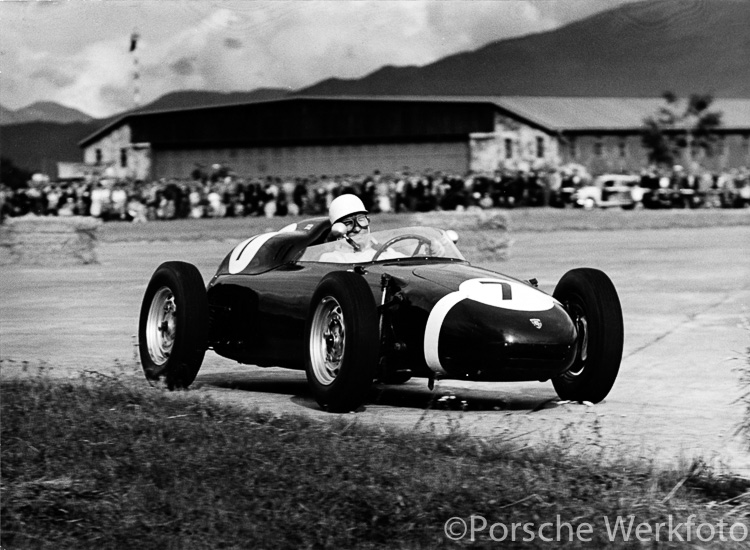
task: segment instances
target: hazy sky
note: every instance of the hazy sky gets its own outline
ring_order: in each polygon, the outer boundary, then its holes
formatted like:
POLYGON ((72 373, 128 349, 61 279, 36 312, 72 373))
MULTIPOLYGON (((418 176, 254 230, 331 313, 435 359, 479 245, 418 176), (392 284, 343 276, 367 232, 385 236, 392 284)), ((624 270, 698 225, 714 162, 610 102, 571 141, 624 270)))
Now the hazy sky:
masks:
POLYGON ((140 37, 136 51, 140 70, 141 104, 145 104, 170 91, 188 89, 231 91, 269 87, 302 88, 329 77, 357 78, 386 65, 425 65, 452 53, 475 49, 495 40, 548 30, 631 0, 226 0, 107 0, 15 1, 1 0, 0 5, 0 104, 15 110, 36 101, 50 100, 79 109, 98 118, 133 108, 133 56, 129 51, 131 34, 137 29, 140 37))

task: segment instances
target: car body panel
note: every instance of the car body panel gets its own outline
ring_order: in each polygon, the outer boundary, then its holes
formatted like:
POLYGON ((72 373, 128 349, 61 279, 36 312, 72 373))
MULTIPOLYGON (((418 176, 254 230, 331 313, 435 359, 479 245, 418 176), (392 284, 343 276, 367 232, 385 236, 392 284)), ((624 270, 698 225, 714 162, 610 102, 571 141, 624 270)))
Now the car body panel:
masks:
MULTIPOLYGON (((326 244, 331 225, 326 218, 313 218, 242 242, 227 255, 208 285, 210 318, 209 345, 219 354, 242 363, 303 369, 307 356, 306 325, 314 292, 325 276, 334 271, 353 271, 361 275, 372 290, 374 307, 386 302, 379 310, 382 317, 382 365, 393 370, 407 368, 416 375, 478 380, 545 380, 566 371, 576 358, 577 328, 562 304, 529 283, 472 265, 449 251, 449 257, 418 256, 351 264, 341 264, 304 260, 308 248, 326 244)), ((436 230, 424 228, 423 235, 434 235, 436 230)), ((420 228, 406 228, 405 234, 419 232, 420 228)))

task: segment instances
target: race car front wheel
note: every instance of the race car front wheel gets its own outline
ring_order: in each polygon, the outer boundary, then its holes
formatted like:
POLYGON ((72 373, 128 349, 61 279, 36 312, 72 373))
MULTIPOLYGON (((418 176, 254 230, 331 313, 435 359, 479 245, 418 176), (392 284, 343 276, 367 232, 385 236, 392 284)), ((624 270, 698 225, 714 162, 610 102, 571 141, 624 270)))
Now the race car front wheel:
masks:
POLYGON ((164 263, 157 268, 150 281, 142 302, 139 323, 139 348, 141 364, 146 377, 150 382, 164 378, 168 389, 186 388, 194 381, 202 363, 207 346, 208 324, 208 301, 203 279, 198 269, 192 264, 174 261, 164 263))
POLYGON ((379 335, 378 316, 372 291, 362 276, 351 272, 333 272, 323 278, 314 293, 307 322, 308 349, 306 371, 308 382, 314 396, 319 405, 331 412, 346 412, 357 409, 364 403, 375 378, 378 361, 379 335))
POLYGON ((561 399, 575 401, 600 402, 606 397, 613 386, 618 373, 623 351, 624 330, 621 305, 615 287, 607 275, 599 270, 588 268, 570 270, 561 279, 555 289, 553 294, 565 307, 578 329, 578 352, 575 362, 568 371, 552 380, 554 388, 561 399))

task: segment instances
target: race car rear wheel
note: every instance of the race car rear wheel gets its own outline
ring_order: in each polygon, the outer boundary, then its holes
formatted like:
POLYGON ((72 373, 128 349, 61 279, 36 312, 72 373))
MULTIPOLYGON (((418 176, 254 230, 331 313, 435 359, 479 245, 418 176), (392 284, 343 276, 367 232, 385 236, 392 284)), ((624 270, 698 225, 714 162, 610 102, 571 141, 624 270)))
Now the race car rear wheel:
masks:
POLYGON ((624 333, 621 305, 614 285, 606 274, 598 270, 589 268, 582 268, 569 271, 560 280, 552 295, 563 304, 578 328, 578 352, 575 362, 568 371, 552 380, 555 390, 561 399, 597 403, 605 398, 613 386, 618 373, 622 356, 624 333))
POLYGON ((372 291, 362 276, 351 272, 333 272, 323 278, 313 296, 307 323, 308 348, 306 372, 309 385, 319 405, 331 412, 346 412, 354 410, 363 404, 375 378, 378 361, 379 341, 378 316, 372 291))
POLYGON ((208 324, 208 301, 203 279, 198 269, 192 264, 177 261, 164 263, 157 268, 150 281, 142 302, 139 323, 139 349, 142 368, 147 379, 154 382, 164 377, 168 389, 186 388, 194 381, 202 363, 207 346, 208 324))

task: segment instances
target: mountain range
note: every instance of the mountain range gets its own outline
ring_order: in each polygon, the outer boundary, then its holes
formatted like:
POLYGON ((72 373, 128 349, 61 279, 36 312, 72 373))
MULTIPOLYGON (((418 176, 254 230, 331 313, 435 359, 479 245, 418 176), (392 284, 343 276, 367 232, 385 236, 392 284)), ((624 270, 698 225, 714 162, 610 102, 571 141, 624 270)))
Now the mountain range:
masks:
POLYGON ((616 97, 659 97, 668 89, 683 97, 692 93, 711 93, 716 97, 750 99, 750 4, 747 0, 649 0, 619 7, 547 32, 493 42, 477 50, 452 55, 422 67, 384 67, 360 79, 327 79, 297 93, 320 95, 438 95, 616 97))
POLYGON ((65 124, 75 122, 89 122, 96 119, 76 109, 64 106, 54 102, 46 101, 44 102, 37 102, 17 110, 12 110, 0 105, 0 124, 5 125, 29 123, 30 122, 49 122, 65 124))
MULTIPOLYGON (((383 67, 359 79, 330 78, 299 90, 267 88, 245 92, 179 91, 163 96, 138 110, 172 109, 280 98, 289 95, 425 95, 623 97, 657 97, 668 90, 682 97, 694 93, 710 93, 719 98, 750 98, 750 0, 648 0, 621 6, 550 31, 490 43, 476 50, 458 53, 424 66, 383 67)), ((92 119, 79 111, 44 101, 16 111, 0 108, 0 122, 2 126, 2 155, 20 166, 34 170, 49 169, 50 159, 78 161, 82 158, 76 142, 116 118, 92 119)))

